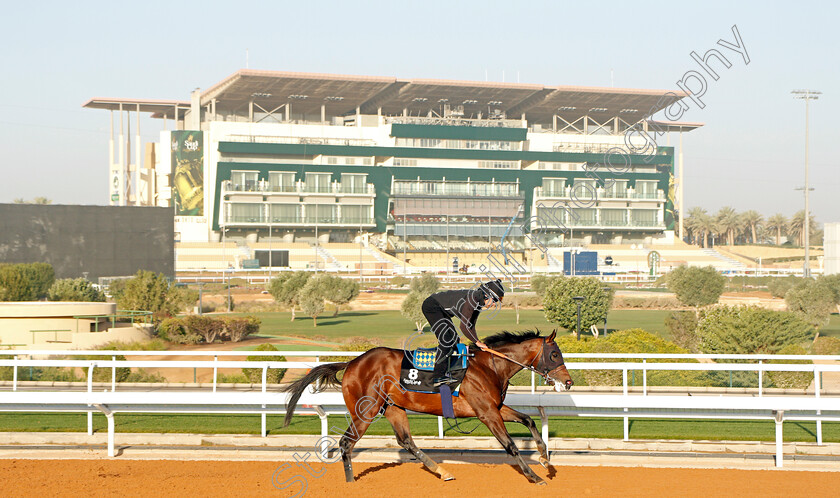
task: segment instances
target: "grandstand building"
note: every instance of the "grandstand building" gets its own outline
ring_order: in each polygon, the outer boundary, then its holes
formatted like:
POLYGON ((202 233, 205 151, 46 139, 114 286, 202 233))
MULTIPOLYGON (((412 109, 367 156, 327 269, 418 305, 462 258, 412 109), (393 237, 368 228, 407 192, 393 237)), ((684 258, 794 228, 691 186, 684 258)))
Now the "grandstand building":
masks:
POLYGON ((183 250, 213 242, 229 252, 220 265, 241 265, 240 259, 273 259, 271 266, 341 265, 333 253, 353 253, 359 264, 394 266, 400 261, 437 265, 436 253, 448 252, 447 267, 458 254, 462 263, 503 243, 516 261, 525 264, 537 232, 547 246, 673 242, 675 223, 674 148, 660 145, 664 133, 690 131, 700 124, 650 121, 650 116, 686 96, 678 91, 621 89, 276 72, 241 69, 205 91, 194 90, 189 101, 93 98, 84 107, 111 110, 110 173, 111 204, 172 206, 176 211, 176 239, 183 250), (132 163, 130 138, 122 129, 128 113, 148 113, 165 121, 159 142, 140 146, 138 118, 132 163), (287 255, 272 252, 279 247, 295 249, 287 255), (118 134, 114 125, 114 113, 119 117, 118 134))

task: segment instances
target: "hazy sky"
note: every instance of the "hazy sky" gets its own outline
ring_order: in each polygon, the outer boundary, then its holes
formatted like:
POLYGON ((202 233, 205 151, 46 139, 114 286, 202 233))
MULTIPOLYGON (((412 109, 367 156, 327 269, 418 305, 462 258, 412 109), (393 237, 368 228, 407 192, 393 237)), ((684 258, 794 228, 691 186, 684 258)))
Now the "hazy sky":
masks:
MULTIPOLYGON (((785 2, 437 2, 391 2, 136 2, 16 2, 5 5, 0 25, 0 143, 3 177, 0 187, 0 202, 44 196, 65 204, 107 204, 108 194, 108 112, 81 108, 90 97, 121 97, 188 100, 192 88, 207 88, 244 66, 247 48, 252 69, 471 80, 512 81, 550 85, 611 86, 611 70, 615 87, 673 89, 686 71, 699 69, 689 54, 716 48, 729 58, 732 68, 719 68, 719 81, 710 80, 702 111, 694 104, 683 120, 705 122, 705 127, 684 136, 687 204, 714 211, 723 206, 789 215, 802 208, 802 193, 792 190, 804 184, 804 102, 792 99, 791 89, 820 89, 824 94, 811 105, 811 159, 812 209, 818 221, 840 221, 838 155, 830 151, 840 140, 840 56, 839 8, 833 3, 785 2), (715 45, 719 39, 734 41, 731 26, 737 25, 751 61, 747 66, 737 53, 715 45)), ((142 141, 156 141, 161 121, 142 119, 142 141)))

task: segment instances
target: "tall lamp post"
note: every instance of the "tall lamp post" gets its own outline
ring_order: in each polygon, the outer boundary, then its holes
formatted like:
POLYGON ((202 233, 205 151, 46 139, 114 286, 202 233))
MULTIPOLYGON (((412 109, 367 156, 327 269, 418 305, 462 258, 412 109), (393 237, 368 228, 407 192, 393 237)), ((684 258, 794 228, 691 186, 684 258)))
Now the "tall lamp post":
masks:
MULTIPOLYGON (((607 331, 607 320, 609 308, 605 311, 604 322, 604 336, 606 339, 607 331)), ((608 294, 611 290, 611 288, 609 287, 603 287, 602 290, 603 291, 608 294)))
POLYGON ((810 267, 809 248, 810 244, 809 237, 810 225, 809 202, 809 105, 809 101, 818 99, 822 92, 813 90, 792 90, 795 99, 800 99, 805 101, 806 112, 805 135, 805 183, 804 187, 805 209, 803 225, 805 253, 804 270, 803 276, 806 278, 810 277, 810 267))
POLYGON ((581 306, 582 301, 585 299, 583 296, 577 296, 572 298, 576 302, 577 306, 577 317, 576 336, 578 341, 580 340, 581 330, 580 328, 581 324, 580 318, 581 306))

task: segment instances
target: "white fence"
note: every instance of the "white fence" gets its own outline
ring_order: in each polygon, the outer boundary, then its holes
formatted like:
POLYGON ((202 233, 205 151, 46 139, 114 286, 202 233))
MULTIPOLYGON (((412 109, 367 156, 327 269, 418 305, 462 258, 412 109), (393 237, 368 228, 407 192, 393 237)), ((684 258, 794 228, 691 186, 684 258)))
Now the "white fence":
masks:
MULTIPOLYGON (((286 393, 268 392, 267 368, 307 369, 324 363, 319 361, 321 355, 359 356, 360 352, 314 351, 262 352, 244 351, 66 351, 9 351, 15 358, 0 360, 0 366, 13 366, 12 390, 0 392, 0 411, 51 411, 88 413, 88 432, 92 435, 92 412, 99 411, 106 415, 108 426, 108 454, 113 457, 115 428, 113 414, 119 412, 196 413, 260 413, 262 421, 261 434, 266 436, 266 414, 285 412, 286 393), (116 368, 213 368, 214 380, 211 391, 117 391, 116 368), (87 367, 87 391, 20 391, 19 368, 32 366, 87 367), (245 368, 262 368, 262 381, 260 392, 218 392, 216 380, 219 368, 245 368), (255 362, 219 360, 219 357, 240 357, 254 354, 263 356, 316 357, 316 361, 255 362), (116 355, 133 356, 212 356, 213 360, 174 360, 170 361, 116 360, 116 355), (98 368, 111 369, 111 389, 103 392, 94 391, 93 372, 98 368), (67 360, 27 359, 21 358, 53 356, 104 355, 102 360, 67 360)), ((566 354, 567 358, 638 360, 643 362, 614 361, 608 362, 568 362, 569 370, 622 370, 622 394, 538 392, 532 378, 531 392, 509 392, 505 403, 541 419, 543 439, 549 440, 548 416, 555 415, 624 418, 624 439, 629 439, 629 419, 634 418, 693 418, 774 420, 776 424, 776 466, 782 466, 782 421, 787 420, 814 420, 817 425, 817 443, 822 444, 821 422, 825 420, 840 421, 840 397, 824 395, 820 375, 825 372, 840 372, 839 364, 767 364, 767 360, 840 360, 840 356, 747 355, 566 354), (647 388, 647 372, 656 370, 755 371, 760 376, 755 395, 725 395, 719 396, 689 395, 652 395, 647 388), (761 388, 761 380, 765 372, 793 371, 813 373, 815 387, 813 395, 770 395, 761 388), (759 363, 650 363, 649 360, 706 359, 754 360, 759 363), (642 390, 638 395, 630 392, 627 373, 632 371, 643 371, 642 390)), ((347 413, 341 392, 310 393, 306 391, 299 402, 298 413, 315 414, 321 418, 321 435, 327 435, 327 415, 347 413)), ((443 422, 439 416, 439 437, 443 437, 443 422)))

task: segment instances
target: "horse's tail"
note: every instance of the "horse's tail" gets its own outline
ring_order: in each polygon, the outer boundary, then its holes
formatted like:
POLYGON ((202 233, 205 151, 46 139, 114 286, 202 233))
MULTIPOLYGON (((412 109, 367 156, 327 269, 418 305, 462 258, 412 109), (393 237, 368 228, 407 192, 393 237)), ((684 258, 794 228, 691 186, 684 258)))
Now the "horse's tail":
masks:
POLYGON ((287 410, 284 422, 284 428, 289 425, 298 401, 303 392, 306 387, 316 381, 320 381, 320 385, 315 392, 321 391, 328 387, 337 387, 341 385, 341 381, 337 378, 338 373, 346 368, 349 362, 345 362, 321 365, 313 369, 303 377, 280 390, 291 394, 286 404, 287 410))

